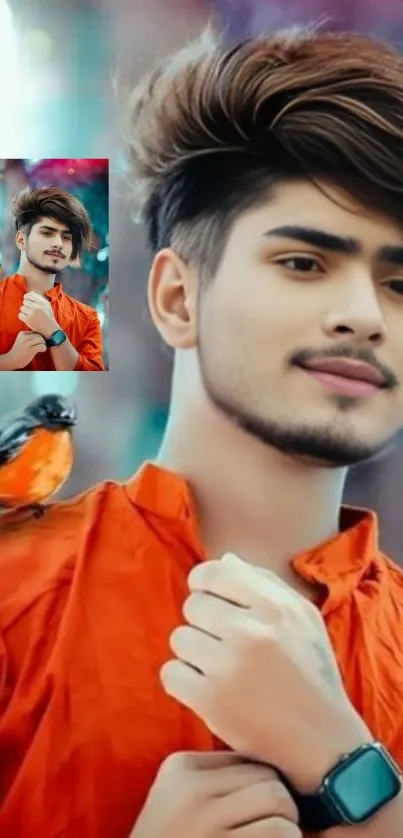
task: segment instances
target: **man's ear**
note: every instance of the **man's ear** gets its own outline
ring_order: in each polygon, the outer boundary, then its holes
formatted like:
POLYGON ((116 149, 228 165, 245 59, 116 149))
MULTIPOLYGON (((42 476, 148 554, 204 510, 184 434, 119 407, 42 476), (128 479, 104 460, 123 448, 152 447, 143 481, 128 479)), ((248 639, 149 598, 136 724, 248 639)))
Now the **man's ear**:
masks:
POLYGON ((16 233, 15 240, 16 244, 18 248, 20 251, 24 251, 26 248, 26 238, 24 233, 20 230, 16 233))

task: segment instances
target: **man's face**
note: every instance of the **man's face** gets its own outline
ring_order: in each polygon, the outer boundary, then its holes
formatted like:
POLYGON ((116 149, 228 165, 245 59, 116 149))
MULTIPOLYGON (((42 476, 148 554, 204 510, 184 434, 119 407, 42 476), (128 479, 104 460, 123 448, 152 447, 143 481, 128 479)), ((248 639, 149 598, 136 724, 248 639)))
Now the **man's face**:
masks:
POLYGON ((403 229, 391 220, 354 203, 351 197, 327 185, 325 190, 343 206, 338 206, 309 182, 294 182, 280 185, 275 196, 266 206, 244 213, 233 226, 218 273, 200 296, 198 353, 203 382, 208 397, 228 417, 256 437, 282 451, 323 465, 348 466, 377 454, 403 425, 403 229), (337 392, 295 363, 331 355, 370 363, 385 374, 387 386, 358 397, 337 392), (310 228, 357 241, 357 252, 347 253, 321 245, 304 242, 301 235, 266 234, 281 226, 310 228), (380 249, 386 245, 401 248, 392 261, 380 257, 380 249))
POLYGON ((56 274, 63 270, 69 263, 71 259, 72 249, 72 233, 66 225, 54 219, 44 217, 34 224, 26 242, 26 256, 29 263, 46 273, 56 274))

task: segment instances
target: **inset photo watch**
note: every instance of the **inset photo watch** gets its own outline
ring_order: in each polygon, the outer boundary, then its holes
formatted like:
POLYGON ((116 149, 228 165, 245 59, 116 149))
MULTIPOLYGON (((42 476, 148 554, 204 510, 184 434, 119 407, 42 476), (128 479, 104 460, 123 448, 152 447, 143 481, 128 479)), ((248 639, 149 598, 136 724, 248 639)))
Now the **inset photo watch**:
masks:
POLYGON ((47 347, 57 346, 64 342, 67 338, 66 333, 61 329, 57 329, 51 335, 48 339, 44 339, 47 347))

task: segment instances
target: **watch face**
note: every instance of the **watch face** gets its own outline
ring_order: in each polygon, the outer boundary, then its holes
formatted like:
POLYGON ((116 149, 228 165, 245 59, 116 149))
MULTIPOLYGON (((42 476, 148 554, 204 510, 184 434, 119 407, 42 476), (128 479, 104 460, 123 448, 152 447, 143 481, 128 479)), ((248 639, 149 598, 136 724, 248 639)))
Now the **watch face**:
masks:
POLYGON ((340 765, 340 769, 334 773, 330 780, 328 791, 330 797, 345 819, 350 823, 359 823, 366 820, 400 792, 401 784, 401 778, 395 774, 396 770, 388 760, 388 755, 376 746, 358 754, 348 765, 340 765))
POLYGON ((52 337, 52 342, 54 345, 58 345, 62 343, 65 339, 65 335, 63 331, 62 330, 58 330, 52 337))

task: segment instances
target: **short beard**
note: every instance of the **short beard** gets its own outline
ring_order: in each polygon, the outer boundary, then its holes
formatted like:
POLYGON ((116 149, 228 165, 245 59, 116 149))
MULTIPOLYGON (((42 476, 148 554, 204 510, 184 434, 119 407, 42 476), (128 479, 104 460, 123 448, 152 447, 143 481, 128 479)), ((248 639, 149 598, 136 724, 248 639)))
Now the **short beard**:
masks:
POLYGON ((36 261, 30 256, 29 252, 29 248, 27 246, 26 251, 26 257, 28 262, 42 272, 47 274, 56 275, 60 273, 64 268, 56 269, 53 267, 48 267, 47 265, 43 265, 36 261))
MULTIPOLYGON (((200 340, 198 352, 201 376, 205 392, 211 403, 235 425, 241 428, 248 434, 264 444, 296 459, 307 460, 318 467, 333 468, 344 468, 362 463, 385 451, 392 441, 375 446, 368 444, 345 431, 338 434, 336 428, 331 424, 314 426, 297 418, 273 419, 260 417, 249 410, 227 385, 230 375, 221 382, 217 377, 217 366, 207 358, 204 341, 200 340)), ((339 400, 339 408, 344 412, 354 408, 353 399, 345 399, 339 400)), ((296 417, 299 412, 296 405, 296 417)))

